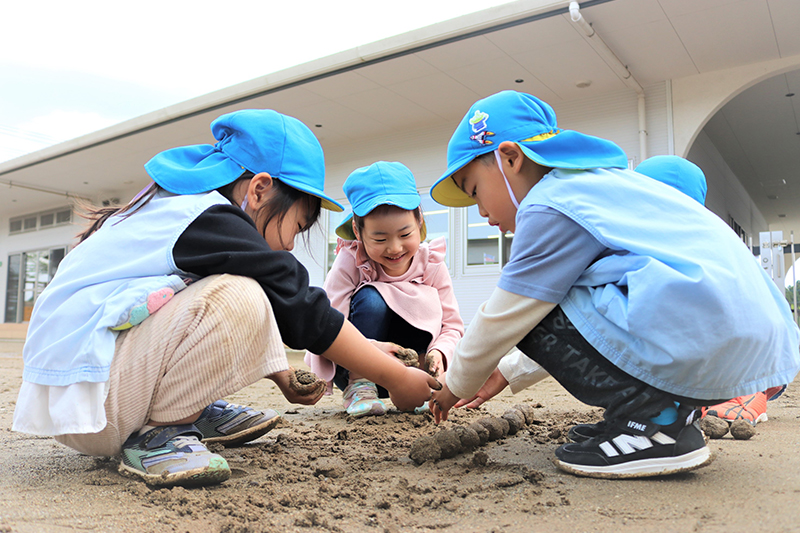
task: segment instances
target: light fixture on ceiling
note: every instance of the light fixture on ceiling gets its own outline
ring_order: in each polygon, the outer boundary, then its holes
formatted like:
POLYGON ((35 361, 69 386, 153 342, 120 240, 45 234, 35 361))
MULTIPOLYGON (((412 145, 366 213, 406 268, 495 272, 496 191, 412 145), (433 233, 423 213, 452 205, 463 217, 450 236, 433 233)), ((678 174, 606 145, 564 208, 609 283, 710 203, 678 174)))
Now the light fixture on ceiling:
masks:
POLYGON ((515 83, 518 83, 519 84, 524 82, 524 79, 518 78, 519 79, 515 79, 515 83))
POLYGON ((771 200, 775 200, 778 199, 777 195, 768 195, 767 198, 771 200))
POLYGON ((576 82, 576 87, 581 89, 589 87, 592 83, 592 81, 590 80, 581 80, 576 82))
POLYGON ((784 214, 778 214, 778 217, 780 218, 784 218, 787 216, 784 214))
POLYGON ((786 185, 787 183, 785 179, 782 179, 783 184, 786 185))
POLYGON ((315 124, 315 127, 318 128, 322 128, 322 124, 315 124))
POLYGON ((787 97, 792 97, 796 94, 791 92, 784 95, 787 97))

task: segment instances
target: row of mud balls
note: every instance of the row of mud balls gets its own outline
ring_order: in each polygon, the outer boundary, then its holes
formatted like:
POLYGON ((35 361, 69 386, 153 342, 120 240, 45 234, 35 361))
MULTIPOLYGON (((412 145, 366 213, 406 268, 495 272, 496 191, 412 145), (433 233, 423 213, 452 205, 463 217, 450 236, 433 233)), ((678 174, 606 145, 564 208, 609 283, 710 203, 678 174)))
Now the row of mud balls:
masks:
POLYGON ((742 419, 738 419, 729 424, 729 422, 715 416, 709 415, 701 419, 700 426, 706 436, 712 439, 719 439, 725 436, 729 430, 734 439, 740 440, 747 440, 756 434, 756 428, 746 420, 742 419))
POLYGON ((490 442, 515 434, 534 420, 534 410, 530 405, 518 404, 505 412, 501 417, 489 416, 480 419, 465 426, 457 426, 452 429, 445 429, 440 431, 433 436, 424 436, 415 440, 410 449, 409 456, 416 464, 454 457, 460 453, 469 452, 490 442))

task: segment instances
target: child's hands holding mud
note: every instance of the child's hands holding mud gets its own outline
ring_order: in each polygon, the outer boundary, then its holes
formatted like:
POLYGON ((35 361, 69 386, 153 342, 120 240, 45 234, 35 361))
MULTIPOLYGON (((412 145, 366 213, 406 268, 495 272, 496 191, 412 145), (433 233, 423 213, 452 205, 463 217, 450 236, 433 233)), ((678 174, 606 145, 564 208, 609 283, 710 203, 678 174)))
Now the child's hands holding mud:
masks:
POLYGON ((313 373, 302 369, 296 370, 290 367, 289 370, 267 376, 274 381, 289 402, 306 405, 313 405, 322 397, 326 388, 326 384, 324 380, 320 379, 313 373))
POLYGON ((390 398, 395 406, 402 411, 408 411, 421 406, 431 398, 432 389, 439 389, 442 385, 432 376, 419 369, 412 366, 413 367, 404 367, 402 376, 397 385, 389 389, 390 398))

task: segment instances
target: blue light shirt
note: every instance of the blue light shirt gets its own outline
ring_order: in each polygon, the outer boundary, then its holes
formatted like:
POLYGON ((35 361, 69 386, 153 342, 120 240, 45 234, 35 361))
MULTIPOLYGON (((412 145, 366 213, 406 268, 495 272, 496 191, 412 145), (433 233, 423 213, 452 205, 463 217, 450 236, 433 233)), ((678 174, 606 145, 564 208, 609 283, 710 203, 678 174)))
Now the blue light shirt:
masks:
MULTIPOLYGON (((529 212, 545 206, 555 210, 577 223, 612 253, 592 263, 578 277, 559 304, 577 329, 599 352, 624 371, 657 388, 681 396, 702 399, 731 398, 791 382, 800 368, 800 334, 784 297, 732 230, 718 217, 681 192, 627 170, 605 169, 582 171, 555 169, 541 180, 520 204, 511 258, 498 285, 507 291, 533 298, 543 298, 541 280, 536 278, 536 262, 547 261, 546 254, 534 259, 538 235, 524 226, 529 212)), ((556 296, 561 289, 558 285, 550 287, 556 296)))

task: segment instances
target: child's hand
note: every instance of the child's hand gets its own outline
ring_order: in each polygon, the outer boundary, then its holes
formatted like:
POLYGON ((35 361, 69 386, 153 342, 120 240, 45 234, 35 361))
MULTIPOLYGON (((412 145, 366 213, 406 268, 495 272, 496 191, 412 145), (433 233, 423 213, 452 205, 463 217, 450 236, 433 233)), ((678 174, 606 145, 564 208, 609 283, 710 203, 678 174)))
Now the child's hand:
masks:
MULTIPOLYGON (((290 367, 289 370, 270 375, 268 378, 275 382, 285 397, 290 402, 305 405, 314 405, 323 395, 326 388, 326 384, 324 380, 318 379, 311 383, 301 383, 297 378, 295 369, 290 367)), ((308 374, 314 375, 309 372, 308 374)))
POLYGON ((403 348, 397 344, 391 342, 387 342, 371 340, 370 342, 376 347, 388 355, 394 356, 396 357, 397 352, 403 348))
POLYGON ((431 389, 437 389, 441 386, 437 380, 420 369, 413 367, 403 367, 403 375, 399 385, 389 390, 390 398, 395 406, 402 411, 408 411, 421 406, 430 399, 432 393, 431 389))
POLYGON ((443 374, 440 378, 441 380, 442 386, 441 390, 434 391, 428 406, 434 416, 434 420, 436 424, 447 420, 449 411, 459 400, 459 398, 451 393, 446 383, 446 375, 443 374))
POLYGON ((509 384, 498 368, 496 368, 475 396, 470 399, 462 399, 457 402, 454 407, 465 407, 469 409, 479 408, 478 407, 498 394, 507 387, 509 384))
POLYGON ((436 349, 431 349, 425 357, 420 356, 420 367, 427 371, 431 376, 437 377, 444 371, 443 364, 444 356, 442 352, 436 349))

